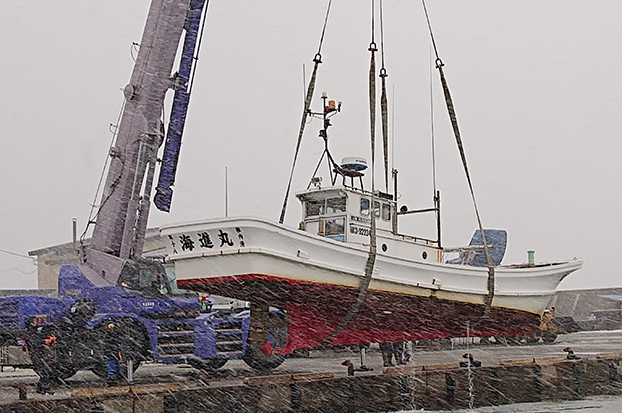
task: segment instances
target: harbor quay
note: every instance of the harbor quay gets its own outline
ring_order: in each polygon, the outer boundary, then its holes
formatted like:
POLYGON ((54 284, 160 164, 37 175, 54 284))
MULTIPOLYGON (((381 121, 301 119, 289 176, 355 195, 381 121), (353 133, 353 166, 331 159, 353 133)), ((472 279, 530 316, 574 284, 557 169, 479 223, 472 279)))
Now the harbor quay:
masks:
POLYGON ((577 332, 562 336, 552 345, 508 346, 471 346, 467 349, 464 343, 456 343, 453 349, 434 350, 414 347, 410 364, 384 368, 379 350, 373 346, 367 353, 367 366, 374 370, 349 372, 343 362, 348 359, 358 368, 358 352, 348 348, 312 351, 307 358, 290 358, 270 375, 259 375, 248 368, 240 361, 232 361, 219 371, 207 373, 185 366, 172 366, 153 363, 141 367, 136 373, 133 383, 110 387, 90 373, 82 372, 72 379, 55 387, 55 395, 38 395, 33 392, 37 377, 30 369, 6 370, 0 374, 0 412, 166 412, 389 412, 405 410, 449 410, 517 403, 575 400, 598 395, 622 395, 622 331, 577 332), (467 365, 467 353, 473 355, 473 364, 467 365))

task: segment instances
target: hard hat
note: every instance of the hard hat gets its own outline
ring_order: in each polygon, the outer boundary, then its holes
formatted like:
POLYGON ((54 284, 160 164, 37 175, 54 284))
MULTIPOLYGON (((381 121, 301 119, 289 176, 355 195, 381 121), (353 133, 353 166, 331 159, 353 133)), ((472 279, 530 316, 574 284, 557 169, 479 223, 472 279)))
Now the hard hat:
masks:
POLYGON ((112 329, 115 327, 115 324, 111 322, 111 324, 110 322, 107 326, 107 328, 112 329))

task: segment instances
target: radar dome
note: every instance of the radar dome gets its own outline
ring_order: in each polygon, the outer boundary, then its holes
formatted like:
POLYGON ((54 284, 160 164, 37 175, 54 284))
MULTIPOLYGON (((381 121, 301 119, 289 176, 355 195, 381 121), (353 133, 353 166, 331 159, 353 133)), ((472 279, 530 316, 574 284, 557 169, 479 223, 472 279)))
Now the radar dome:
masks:
POLYGON ((342 159, 341 168, 346 169, 358 171, 362 171, 368 168, 366 159, 361 157, 346 157, 342 159))

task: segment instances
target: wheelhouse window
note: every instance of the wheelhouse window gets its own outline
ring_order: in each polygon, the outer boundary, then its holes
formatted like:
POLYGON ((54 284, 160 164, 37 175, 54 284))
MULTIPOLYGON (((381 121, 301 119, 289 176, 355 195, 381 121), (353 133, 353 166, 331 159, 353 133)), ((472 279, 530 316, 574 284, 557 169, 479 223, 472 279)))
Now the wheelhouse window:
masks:
POLYGON ((376 217, 380 217, 380 202, 376 201, 374 201, 374 212, 376 217))
POLYGON ((325 200, 323 199, 321 200, 310 200, 306 202, 306 208, 305 215, 306 217, 323 215, 325 210, 325 200))
POLYGON ((339 197, 337 198, 332 198, 326 199, 326 214, 329 215, 333 214, 346 213, 346 197, 339 197))
POLYGON ((324 220, 324 232, 325 236, 334 239, 342 241, 346 240, 345 239, 345 219, 342 217, 338 218, 328 218, 324 220))
POLYGON ((382 205, 382 219, 385 221, 390 221, 391 219, 391 208, 390 204, 384 203, 382 205))
POLYGON ((336 197, 334 198, 323 199, 317 200, 310 200, 306 201, 305 217, 310 217, 324 215, 332 215, 343 214, 346 212, 347 202, 347 197, 336 197))
POLYGON ((360 213, 362 216, 366 216, 369 215, 370 205, 370 201, 368 198, 364 198, 362 197, 360 201, 360 213))

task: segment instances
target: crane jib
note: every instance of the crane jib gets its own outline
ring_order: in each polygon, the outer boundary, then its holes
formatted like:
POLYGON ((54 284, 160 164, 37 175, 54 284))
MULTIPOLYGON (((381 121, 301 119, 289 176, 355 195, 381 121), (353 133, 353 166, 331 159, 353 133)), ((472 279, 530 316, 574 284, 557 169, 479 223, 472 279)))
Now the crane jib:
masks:
POLYGON ((194 53, 198 53, 197 43, 203 9, 207 9, 209 0, 192 0, 185 25, 186 32, 180 62, 179 70, 176 81, 176 88, 166 138, 154 201, 157 208, 162 211, 169 212, 173 193, 172 187, 174 184, 181 145, 181 141, 189 103, 191 88, 191 78, 197 59, 194 53))

